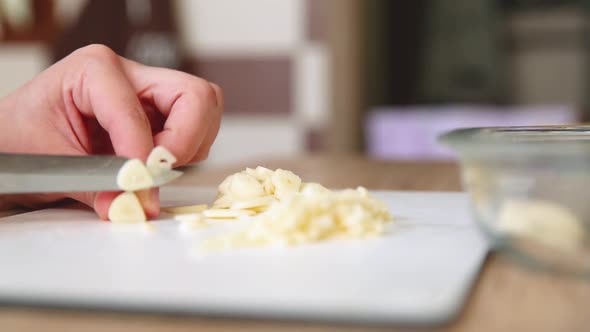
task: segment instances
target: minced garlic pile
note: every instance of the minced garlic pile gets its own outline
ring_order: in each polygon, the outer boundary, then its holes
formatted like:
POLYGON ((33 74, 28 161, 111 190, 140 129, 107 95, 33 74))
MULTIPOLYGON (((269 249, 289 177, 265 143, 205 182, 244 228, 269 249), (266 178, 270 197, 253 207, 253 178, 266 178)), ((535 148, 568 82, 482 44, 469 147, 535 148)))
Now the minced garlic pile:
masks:
MULTIPOLYGON (((385 223, 392 219, 385 204, 371 196, 366 189, 362 188, 332 191, 316 183, 303 183, 299 177, 292 172, 280 169, 275 171, 262 167, 255 169, 248 169, 229 176, 219 185, 217 198, 210 209, 202 205, 191 207, 176 207, 176 212, 187 211, 195 212, 177 214, 176 218, 182 222, 182 227, 187 228, 187 224, 196 227, 206 225, 207 220, 232 219, 247 219, 249 224, 243 229, 235 232, 214 237, 205 241, 204 247, 208 249, 224 249, 242 247, 251 247, 271 245, 292 246, 338 238, 361 238, 382 235, 385 223)), ((172 208, 166 212, 175 213, 172 208)))

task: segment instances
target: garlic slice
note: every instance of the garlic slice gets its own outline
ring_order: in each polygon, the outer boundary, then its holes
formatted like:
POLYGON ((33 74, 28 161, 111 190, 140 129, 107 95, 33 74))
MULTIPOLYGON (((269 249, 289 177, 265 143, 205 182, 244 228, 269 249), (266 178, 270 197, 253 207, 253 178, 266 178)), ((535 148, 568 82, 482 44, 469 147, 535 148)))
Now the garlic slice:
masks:
POLYGON ((254 211, 246 210, 224 209, 209 209, 202 212, 205 217, 212 219, 233 219, 252 216, 256 214, 254 211))
POLYGON ((209 207, 205 204, 201 204, 197 205, 176 206, 170 207, 162 207, 161 210, 163 212, 173 214, 175 215, 190 214, 200 213, 208 208, 209 207))
POLYGON ((122 193, 114 199, 109 208, 108 215, 109 220, 114 223, 138 223, 145 222, 147 219, 141 203, 135 194, 131 192, 122 193))
POLYGON ((232 197, 239 198, 250 198, 264 196, 265 192, 263 187, 261 183, 254 177, 245 173, 237 173, 233 175, 233 176, 231 181, 229 185, 229 193, 232 197))
POLYGON ((151 174, 141 160, 137 159, 131 159, 124 164, 119 171, 117 175, 117 185, 121 190, 130 192, 149 188, 154 185, 154 181, 151 174))
POLYGON ((258 197, 250 199, 245 199, 235 202, 231 205, 231 209, 235 209, 239 210, 248 209, 265 208, 276 202, 275 198, 271 196, 265 196, 261 197, 258 197))
POLYGON ((218 209, 229 208, 233 203, 233 199, 228 195, 224 195, 219 197, 213 202, 213 208, 218 209))

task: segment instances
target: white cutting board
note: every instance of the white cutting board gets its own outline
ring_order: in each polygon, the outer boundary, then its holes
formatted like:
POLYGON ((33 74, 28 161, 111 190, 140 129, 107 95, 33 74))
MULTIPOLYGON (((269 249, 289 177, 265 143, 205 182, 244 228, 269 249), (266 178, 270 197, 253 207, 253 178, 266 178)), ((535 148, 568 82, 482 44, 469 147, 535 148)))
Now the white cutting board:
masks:
MULTIPOLYGON (((430 324, 445 322, 458 314, 484 260, 488 246, 471 221, 466 195, 458 193, 377 192, 376 196, 386 201, 396 218, 385 237, 370 240, 340 241, 289 248, 246 249, 205 255, 195 255, 194 247, 203 237, 236 226, 228 222, 192 235, 181 232, 176 221, 167 218, 156 222, 157 230, 149 234, 138 230, 116 231, 108 222, 99 221, 92 211, 80 209, 49 209, 0 219, 0 302, 8 303, 174 313, 229 315, 248 317, 340 321, 367 323, 407 323, 430 324)), ((209 188, 162 188, 162 197, 165 205, 209 202, 214 194, 209 188)))

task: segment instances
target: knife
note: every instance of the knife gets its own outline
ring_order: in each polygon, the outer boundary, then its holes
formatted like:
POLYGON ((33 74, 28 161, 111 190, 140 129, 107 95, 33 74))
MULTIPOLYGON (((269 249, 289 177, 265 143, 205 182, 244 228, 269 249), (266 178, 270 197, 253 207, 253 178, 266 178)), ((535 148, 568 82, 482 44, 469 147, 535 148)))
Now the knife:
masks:
MULTIPOLYGON (((0 194, 42 193, 100 191, 119 191, 123 190, 117 185, 117 176, 120 169, 129 159, 115 156, 76 156, 21 154, 10 154, 0 153, 0 194)), ((173 170, 154 177, 154 187, 158 187, 170 182, 183 174, 182 172, 173 170)))

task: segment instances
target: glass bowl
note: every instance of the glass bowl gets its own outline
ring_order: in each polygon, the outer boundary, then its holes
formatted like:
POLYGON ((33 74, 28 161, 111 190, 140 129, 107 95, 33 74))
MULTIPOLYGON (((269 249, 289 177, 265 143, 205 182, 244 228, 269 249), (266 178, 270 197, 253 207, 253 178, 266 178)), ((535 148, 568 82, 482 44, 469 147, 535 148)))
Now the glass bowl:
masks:
POLYGON ((585 278, 590 277, 590 126, 539 126, 535 127, 507 127, 458 129, 441 136, 440 141, 454 150, 460 162, 463 185, 470 197, 472 212, 477 223, 499 252, 508 254, 526 265, 546 270, 585 278))

